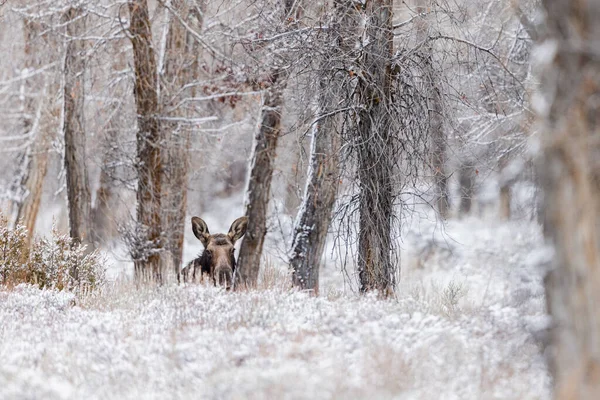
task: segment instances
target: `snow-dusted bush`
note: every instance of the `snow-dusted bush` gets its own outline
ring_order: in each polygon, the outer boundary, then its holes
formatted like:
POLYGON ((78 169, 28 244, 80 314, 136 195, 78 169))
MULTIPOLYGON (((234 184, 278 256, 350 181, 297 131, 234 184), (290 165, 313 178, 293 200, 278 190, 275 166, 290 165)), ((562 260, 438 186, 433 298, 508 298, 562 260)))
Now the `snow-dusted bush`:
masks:
POLYGON ((13 229, 9 228, 6 218, 0 215, 0 284, 11 287, 23 283, 33 284, 41 288, 49 288, 61 290, 69 290, 86 291, 96 288, 104 282, 105 270, 101 256, 97 251, 87 253, 85 245, 75 244, 68 235, 61 234, 53 227, 51 238, 36 239, 28 248, 27 241, 27 232, 25 227, 18 225, 13 229))

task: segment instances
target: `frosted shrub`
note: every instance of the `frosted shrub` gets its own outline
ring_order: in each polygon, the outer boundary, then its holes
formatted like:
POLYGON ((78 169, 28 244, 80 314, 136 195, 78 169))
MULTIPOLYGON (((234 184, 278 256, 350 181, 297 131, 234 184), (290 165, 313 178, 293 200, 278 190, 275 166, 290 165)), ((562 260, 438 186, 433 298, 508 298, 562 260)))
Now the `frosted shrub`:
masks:
POLYGON ((24 226, 19 225, 13 230, 9 229, 6 219, 0 214, 0 283, 5 284, 10 277, 14 278, 19 277, 25 273, 24 263, 27 259, 26 244, 26 230, 24 226))
POLYGON ((10 229, 5 218, 0 215, 0 285, 14 286, 20 283, 28 283, 36 285, 41 288, 49 288, 61 290, 69 290, 86 291, 96 288, 104 282, 105 269, 100 254, 96 251, 87 254, 85 245, 79 244, 75 245, 69 236, 60 234, 54 226, 50 238, 37 239, 32 243, 31 248, 27 248, 27 232, 23 226, 17 225, 14 229, 10 229))

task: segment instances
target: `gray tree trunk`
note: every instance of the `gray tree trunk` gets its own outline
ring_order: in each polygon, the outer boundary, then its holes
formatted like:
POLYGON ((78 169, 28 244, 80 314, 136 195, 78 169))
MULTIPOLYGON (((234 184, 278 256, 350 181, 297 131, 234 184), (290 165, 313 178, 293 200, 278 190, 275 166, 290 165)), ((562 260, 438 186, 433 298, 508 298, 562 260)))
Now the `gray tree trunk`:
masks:
POLYGON ((235 288, 255 287, 259 271, 263 245, 266 232, 267 213, 277 144, 281 129, 281 112, 283 105, 283 92, 285 88, 287 78, 280 70, 275 70, 271 76, 271 86, 264 92, 260 122, 260 126, 254 140, 255 144, 249 182, 247 192, 246 215, 249 219, 247 231, 241 244, 236 271, 235 288))
MULTIPOLYGON (((260 125, 255 136, 252 163, 247 190, 246 215, 249 219, 247 230, 240 247, 234 285, 236 289, 255 287, 257 282, 264 241, 267 229, 267 215, 277 144, 281 131, 281 114, 284 103, 283 93, 287 85, 288 69, 273 68, 268 79, 269 88, 264 91, 260 121, 260 125)), ((282 20, 286 20, 292 13, 298 18, 300 8, 300 1, 292 0, 284 0, 282 20)))
POLYGON ((391 59, 393 54, 392 7, 392 0, 375 0, 366 3, 366 42, 362 64, 364 79, 359 83, 361 111, 359 113, 358 142, 359 213, 359 231, 358 268, 361 292, 372 290, 378 290, 385 295, 389 294, 395 286, 394 269, 391 259, 391 223, 393 208, 392 175, 395 156, 391 152, 390 116, 387 111, 387 106, 391 101, 391 59))
POLYGON ((75 242, 88 244, 88 250, 92 247, 89 227, 91 223, 91 200, 86 165, 86 135, 84 125, 84 102, 85 42, 77 37, 85 33, 85 18, 80 8, 70 8, 64 13, 63 20, 66 24, 67 43, 65 52, 63 109, 64 121, 64 162, 66 174, 70 235, 75 242))
POLYGON ((294 286, 318 294, 319 270, 339 184, 340 119, 335 110, 341 102, 341 96, 348 83, 349 74, 347 69, 354 61, 349 57, 356 42, 357 19, 353 2, 348 0, 335 1, 334 20, 331 24, 331 49, 327 52, 329 58, 323 61, 321 71, 322 75, 319 85, 317 112, 313 126, 308 177, 302 203, 294 225, 293 241, 290 253, 290 263, 293 272, 292 279, 294 286))
POLYGON ((474 193, 475 183, 475 169, 470 161, 466 161, 461 165, 459 169, 458 174, 460 193, 461 199, 460 198, 459 214, 464 216, 471 212, 474 193))
POLYGON ((157 87, 157 70, 147 3, 145 0, 133 0, 128 3, 130 15, 130 36, 133 48, 135 76, 134 93, 138 117, 137 148, 137 173, 138 177, 137 200, 137 222, 140 228, 137 233, 135 248, 131 249, 134 260, 136 279, 153 279, 160 283, 162 279, 161 253, 162 249, 161 238, 161 173, 162 168, 161 149, 161 139, 157 87))
POLYGON ((429 134, 430 144, 431 165, 435 186, 435 207, 439 214, 443 218, 447 218, 450 207, 448 188, 448 177, 446 171, 446 151, 447 139, 444 131, 443 114, 443 103, 440 80, 438 74, 434 67, 433 60, 434 53, 432 43, 426 41, 430 35, 431 25, 430 20, 434 13, 426 15, 428 7, 434 7, 429 0, 416 0, 416 10, 421 16, 416 23, 417 31, 417 43, 425 43, 421 48, 422 66, 425 77, 428 81, 428 96, 429 122, 430 130, 429 134))
MULTIPOLYGON (((118 198, 115 192, 114 178, 111 174, 112 147, 116 141, 119 133, 123 128, 122 120, 119 109, 122 105, 118 102, 112 102, 110 109, 111 118, 108 122, 105 132, 105 144, 109 147, 103 155, 98 189, 96 191, 95 202, 92 212, 92 224, 93 228, 92 235, 95 242, 100 243, 112 239, 118 232, 116 221, 118 220, 119 214, 114 211, 118 209, 118 198)), ((126 53, 122 50, 125 46, 124 40, 114 40, 113 45, 114 54, 119 54, 112 64, 113 74, 123 70, 127 65, 126 53)), ((115 97, 126 96, 126 94, 119 90, 114 93, 115 97)))
POLYGON ((98 244, 113 237, 116 232, 116 226, 113 222, 114 220, 113 211, 114 196, 112 186, 112 180, 110 176, 105 170, 106 163, 103 162, 103 165, 100 172, 99 186, 96 193, 95 207, 91 210, 92 226, 92 238, 95 243, 98 244))
MULTIPOLYGON (((194 86, 184 87, 194 81, 198 73, 198 61, 199 47, 197 41, 181 22, 179 18, 183 19, 190 28, 197 32, 202 29, 203 15, 206 4, 202 2, 194 7, 186 0, 173 0, 170 8, 177 15, 171 15, 167 37, 163 70, 161 74, 161 105, 165 116, 176 118, 191 117, 193 112, 179 103, 187 97, 194 97, 195 91, 194 86)), ((163 155, 162 203, 163 207, 163 231, 165 235, 165 246, 179 281, 182 261, 188 186, 190 124, 183 122, 166 122, 165 133, 166 143, 163 155)))
POLYGON ((498 163, 500 179, 499 204, 499 215, 502 220, 509 220, 511 217, 511 209, 512 187, 516 181, 516 177, 512 176, 508 176, 507 169, 510 159, 510 153, 505 153, 500 158, 498 163))
POLYGON ((500 205, 499 203, 500 217, 504 220, 509 220, 511 217, 511 185, 502 185, 500 188, 500 205))
MULTIPOLYGON (((43 185, 47 171, 49 145, 51 140, 48 136, 45 124, 49 120, 45 108, 47 104, 45 87, 49 84, 42 79, 33 77, 26 80, 23 84, 25 94, 23 108, 24 115, 23 122, 23 134, 29 134, 35 129, 36 140, 23 154, 20 160, 19 178, 14 183, 13 192, 20 194, 19 198, 13 205, 14 223, 19 223, 27 228, 26 232, 27 236, 26 241, 28 248, 31 243, 35 231, 35 227, 43 190, 43 185), (37 89, 39 95, 33 96, 37 89)), ((44 50, 36 43, 39 39, 40 25, 27 19, 24 21, 25 61, 25 67, 28 71, 31 68, 35 69, 41 66, 40 53, 44 50)))
POLYGON ((306 182, 306 175, 307 169, 303 168, 307 163, 303 158, 304 155, 310 151, 305 151, 303 144, 294 141, 294 143, 289 146, 287 150, 292 153, 292 157, 290 171, 290 176, 287 180, 286 186, 285 207, 286 213, 290 214, 297 213, 302 202, 302 197, 303 193, 299 193, 300 185, 306 182))
POLYGON ((600 145, 600 59, 597 52, 597 42, 600 37, 600 1, 543 0, 547 17, 545 26, 549 35, 543 43, 547 63, 542 74, 542 92, 546 100, 537 110, 546 125, 540 128, 542 149, 538 170, 544 192, 545 234, 555 247, 552 268, 545 281, 548 309, 553 318, 551 337, 551 371, 554 377, 555 399, 600 399, 600 145))

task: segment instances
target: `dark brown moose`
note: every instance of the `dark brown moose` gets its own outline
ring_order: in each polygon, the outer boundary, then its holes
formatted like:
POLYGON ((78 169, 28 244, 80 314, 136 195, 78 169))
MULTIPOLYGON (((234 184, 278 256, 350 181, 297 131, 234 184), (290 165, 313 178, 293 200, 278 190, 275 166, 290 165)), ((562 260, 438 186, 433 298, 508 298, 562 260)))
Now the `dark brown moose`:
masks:
POLYGON ((204 251, 200 256, 189 263, 182 271, 184 282, 189 282, 191 273, 192 282, 195 282, 198 275, 201 278, 207 277, 216 285, 220 285, 230 289, 232 285, 236 264, 234 252, 234 246, 237 240, 241 238, 246 232, 248 221, 248 217, 240 217, 233 222, 227 234, 210 234, 206 222, 200 218, 196 217, 192 217, 191 222, 194 235, 200 240, 204 247, 204 251))

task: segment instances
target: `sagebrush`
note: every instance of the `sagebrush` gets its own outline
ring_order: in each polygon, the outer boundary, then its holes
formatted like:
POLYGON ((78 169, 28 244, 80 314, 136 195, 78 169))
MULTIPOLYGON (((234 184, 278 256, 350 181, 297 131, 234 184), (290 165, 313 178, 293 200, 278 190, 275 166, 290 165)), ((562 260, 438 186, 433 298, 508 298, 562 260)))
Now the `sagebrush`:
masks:
POLYGON ((76 243, 67 235, 61 234, 54 226, 50 238, 37 238, 29 248, 27 244, 27 231, 24 226, 17 224, 14 228, 10 228, 5 217, 0 214, 0 285, 11 287, 23 283, 33 284, 41 288, 48 288, 60 290, 67 290, 88 291, 101 285, 105 279, 105 267, 100 253, 96 251, 88 252, 85 245, 76 243))

